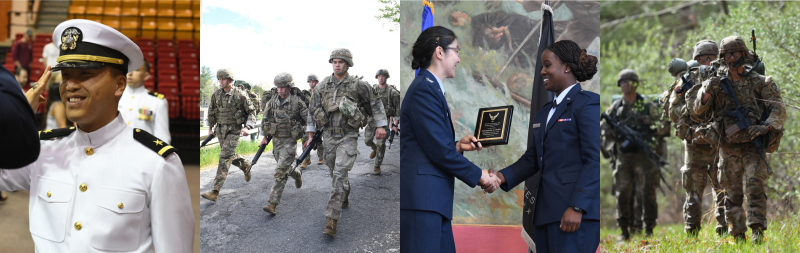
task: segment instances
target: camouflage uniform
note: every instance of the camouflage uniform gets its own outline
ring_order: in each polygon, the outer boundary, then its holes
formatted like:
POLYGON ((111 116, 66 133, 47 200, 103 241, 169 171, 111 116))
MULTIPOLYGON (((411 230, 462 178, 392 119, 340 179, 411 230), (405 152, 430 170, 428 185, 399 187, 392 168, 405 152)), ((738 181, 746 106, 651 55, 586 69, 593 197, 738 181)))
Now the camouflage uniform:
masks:
MULTIPOLYGON (((386 126, 387 122, 382 104, 373 100, 371 91, 367 88, 366 83, 346 73, 342 80, 337 80, 334 75, 326 77, 318 84, 311 98, 309 109, 307 132, 315 132, 317 127, 324 127, 323 135, 325 164, 329 167, 332 177, 332 189, 330 199, 326 208, 325 215, 330 219, 326 231, 333 224, 333 234, 335 234, 336 221, 340 220, 342 207, 347 201, 350 190, 348 174, 352 167, 358 154, 357 141, 359 129, 368 116, 373 116, 378 127, 386 126), (362 111, 358 108, 371 108, 371 110, 362 111)), ((353 66, 352 57, 350 51, 346 49, 335 49, 330 56, 329 62, 336 58, 345 60, 349 66, 353 66)))
MULTIPOLYGON (((386 118, 391 120, 392 117, 399 117, 400 97, 399 91, 394 86, 388 85, 384 88, 380 88, 380 84, 375 84, 372 88, 374 98, 380 99, 382 104, 384 105, 386 118)), ((376 141, 374 140, 376 127, 374 123, 370 120, 368 120, 369 123, 365 129, 365 136, 364 140, 365 144, 373 149, 375 160, 375 174, 379 174, 385 151, 387 137, 376 141)), ((388 71, 384 69, 380 69, 376 75, 376 77, 381 74, 386 75, 388 80, 389 75, 388 71)), ((387 133, 391 130, 390 126, 385 127, 387 133)), ((390 125, 393 122, 389 122, 390 125)))
MULTIPOLYGON (((658 214, 656 198, 656 190, 660 184, 660 173, 658 169, 648 158, 646 153, 640 150, 625 150, 617 143, 613 128, 605 121, 601 121, 601 135, 605 154, 613 154, 615 160, 613 173, 614 181, 614 194, 616 198, 617 222, 623 233, 623 238, 628 236, 628 227, 633 226, 633 194, 640 196, 642 207, 644 214, 643 220, 649 233, 655 227, 658 214)), ((663 128, 660 123, 660 116, 657 105, 651 101, 637 94, 637 99, 632 103, 627 102, 623 97, 617 100, 606 110, 606 114, 615 121, 620 124, 626 125, 643 136, 648 143, 653 143, 668 130, 663 128)), ((625 80, 630 80, 638 83, 638 75, 632 70, 627 69, 620 72, 618 82, 625 80)))
MULTIPOLYGON (((313 88, 309 90, 301 90, 303 100, 308 107, 308 104, 311 99, 311 95, 314 90, 313 88)), ((324 148, 322 143, 318 143, 316 149, 318 157, 318 164, 323 164, 323 156, 324 148)), ((312 74, 308 76, 307 83, 313 80, 318 81, 316 75, 312 74)), ((305 133, 302 137, 302 143, 306 143, 309 138, 305 133)), ((310 159, 311 155, 309 154, 303 164, 304 165, 308 165, 310 163, 310 159)), ((305 168, 305 166, 300 167, 305 168)))
MULTIPOLYGON (((258 114, 262 113, 263 109, 263 105, 260 100, 259 96, 251 91, 251 87, 250 84, 245 81, 240 80, 236 80, 234 83, 234 87, 235 86, 247 94, 252 103, 254 108, 255 108, 255 113, 258 114)), ((254 135, 250 135, 251 141, 255 141, 257 135, 253 134, 254 135)))
MULTIPOLYGON (((305 133, 303 128, 308 112, 306 105, 297 95, 291 93, 285 98, 280 98, 280 94, 276 94, 268 101, 269 105, 264 114, 262 120, 262 129, 265 136, 269 135, 273 137, 273 155, 277 162, 275 173, 275 182, 272 187, 269 198, 269 202, 272 208, 272 213, 274 213, 274 207, 278 205, 287 180, 286 174, 291 170, 296 154, 297 141, 305 133)), ((274 82, 277 87, 289 87, 293 86, 292 78, 290 74, 284 72, 277 75, 274 82)), ((300 189, 301 183, 300 179, 301 175, 301 170, 294 170, 291 176, 295 179, 296 187, 300 189)))
MULTIPOLYGON (((232 164, 238 167, 244 172, 250 165, 248 161, 242 156, 235 153, 239 140, 243 124, 250 126, 254 125, 255 119, 255 109, 247 94, 236 87, 232 87, 227 92, 223 89, 218 89, 211 95, 211 103, 208 110, 208 117, 209 125, 214 128, 215 134, 219 141, 220 146, 219 163, 216 176, 214 182, 214 191, 219 191, 224 183, 227 176, 230 165, 232 164)), ((228 69, 222 69, 218 71, 217 75, 228 75, 230 79, 233 79, 232 75, 228 69)))
POLYGON ((735 82, 728 73, 728 67, 723 57, 726 52, 742 52, 742 61, 747 71, 758 57, 749 50, 740 36, 730 36, 722 40, 719 59, 712 63, 713 76, 703 82, 696 99, 692 102, 694 106, 692 113, 698 118, 712 121, 720 139, 718 152, 719 158, 719 180, 726 193, 724 201, 726 221, 731 228, 730 233, 734 238, 743 239, 748 226, 753 230, 755 242, 760 242, 763 231, 767 229, 767 199, 765 182, 770 175, 751 141, 748 130, 755 130, 759 132, 759 138, 764 135, 770 137, 768 143, 763 143, 766 152, 772 152, 776 149, 783 132, 783 123, 786 117, 786 113, 782 103, 781 93, 771 76, 764 76, 753 71, 735 82), (749 112, 747 116, 753 125, 747 129, 737 129, 735 118, 722 115, 724 111, 733 111, 736 106, 731 97, 720 88, 720 79, 728 76, 739 103, 749 112), (744 193, 747 197, 747 215, 743 209, 744 193), (708 100, 703 104, 702 97, 708 93, 708 100), (741 182, 745 182, 744 190, 741 182), (762 115, 766 117, 762 122, 762 115))
MULTIPOLYGON (((705 138, 708 122, 698 117, 693 117, 689 112, 690 107, 685 101, 693 101, 697 96, 698 89, 690 89, 688 93, 680 88, 684 83, 680 77, 695 84, 692 88, 699 87, 703 80, 707 79, 710 73, 706 66, 700 67, 694 67, 695 64, 688 64, 686 70, 676 74, 677 79, 668 91, 669 95, 665 97, 665 116, 669 117, 675 125, 676 136, 683 141, 685 148, 685 163, 681 169, 682 179, 682 185, 685 191, 685 202, 683 207, 685 224, 684 230, 691 235, 696 235, 701 228, 702 216, 702 200, 706 186, 710 180, 714 195, 716 226, 717 233, 721 235, 727 231, 727 224, 725 220, 723 201, 725 197, 725 193, 719 183, 717 175, 718 169, 716 162, 717 158, 714 146, 705 138)), ((700 56, 719 53, 716 42, 704 40, 697 43, 694 49, 693 60, 700 56)))

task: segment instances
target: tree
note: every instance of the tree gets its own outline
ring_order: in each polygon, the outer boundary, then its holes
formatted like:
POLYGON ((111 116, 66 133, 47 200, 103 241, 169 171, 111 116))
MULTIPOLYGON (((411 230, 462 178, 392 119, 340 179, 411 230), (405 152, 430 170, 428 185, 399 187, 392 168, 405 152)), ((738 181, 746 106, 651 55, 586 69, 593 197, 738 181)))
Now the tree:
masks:
POLYGON ((385 7, 379 9, 381 12, 381 14, 374 16, 379 20, 383 20, 381 19, 387 20, 393 24, 394 28, 388 30, 393 31, 397 30, 399 26, 400 18, 399 2, 396 0, 377 0, 385 5, 385 7))
POLYGON ((214 76, 212 72, 208 66, 201 66, 201 74, 200 78, 201 84, 201 101, 206 101, 210 100, 212 94, 215 90, 214 80, 214 76))

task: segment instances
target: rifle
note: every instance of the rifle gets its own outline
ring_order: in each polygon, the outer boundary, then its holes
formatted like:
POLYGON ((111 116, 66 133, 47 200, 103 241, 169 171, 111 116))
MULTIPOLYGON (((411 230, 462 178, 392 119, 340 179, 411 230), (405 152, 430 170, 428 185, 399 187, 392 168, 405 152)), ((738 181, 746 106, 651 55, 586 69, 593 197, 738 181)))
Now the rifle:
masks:
POLYGON ((212 133, 208 135, 206 139, 203 140, 200 146, 201 147, 205 146, 208 142, 214 138, 215 138, 215 135, 212 130, 212 133))
POLYGON ((689 74, 688 70, 687 73, 684 75, 680 76, 681 79, 683 84, 680 86, 675 90, 677 94, 681 94, 690 89, 695 85, 691 80, 687 80, 687 78, 689 74))
POLYGON ((288 176, 292 174, 295 169, 309 156, 311 151, 316 149, 318 144, 321 140, 324 127, 322 127, 316 131, 312 139, 310 144, 305 148, 303 152, 296 160, 296 165, 287 173, 286 177, 288 180, 288 176))
MULTIPOLYGON (((721 89, 728 95, 729 95, 737 107, 732 111, 728 111, 726 110, 722 111, 723 115, 737 119, 736 125, 739 129, 730 129, 731 134, 741 130, 747 130, 752 124, 747 116, 748 110, 740 104, 734 92, 729 79, 726 76, 721 79, 719 84, 721 89)), ((752 142, 757 152, 767 168, 769 175, 774 174, 766 159, 764 153, 764 148, 761 141, 763 137, 757 137, 752 140, 752 142)), ((726 130, 726 134, 730 131, 726 130)))
POLYGON ((636 132, 630 128, 626 125, 615 122, 604 112, 601 114, 601 118, 607 121, 614 129, 615 133, 622 135, 626 140, 625 142, 618 144, 622 146, 633 145, 639 148, 644 151, 648 158, 659 170, 661 179, 670 191, 672 191, 671 187, 665 180, 663 171, 666 164, 667 164, 660 155, 657 154, 648 143, 644 141, 640 134, 636 132))
POLYGON ((390 134, 388 140, 390 144, 389 148, 390 150, 393 142, 394 136, 395 138, 396 133, 393 129, 393 127, 396 127, 397 125, 393 123, 392 124, 392 129, 390 130, 390 134))
POLYGON ((245 174, 249 173, 252 168, 257 162, 268 144, 271 142, 272 138, 271 134, 270 136, 266 136, 266 143, 259 146, 259 148, 252 161, 251 160, 251 164, 247 171, 246 170, 245 174))

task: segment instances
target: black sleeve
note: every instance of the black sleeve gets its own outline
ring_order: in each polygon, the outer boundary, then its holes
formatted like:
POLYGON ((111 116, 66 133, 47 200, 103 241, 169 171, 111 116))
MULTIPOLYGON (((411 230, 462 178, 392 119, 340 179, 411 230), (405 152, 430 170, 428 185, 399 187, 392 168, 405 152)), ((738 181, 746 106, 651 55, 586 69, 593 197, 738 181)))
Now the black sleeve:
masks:
POLYGON ((40 144, 38 136, 38 130, 33 111, 18 84, 8 70, 3 67, 0 71, 0 133, 3 145, 0 145, 0 168, 18 168, 23 167, 33 162, 38 158, 40 150, 40 144))

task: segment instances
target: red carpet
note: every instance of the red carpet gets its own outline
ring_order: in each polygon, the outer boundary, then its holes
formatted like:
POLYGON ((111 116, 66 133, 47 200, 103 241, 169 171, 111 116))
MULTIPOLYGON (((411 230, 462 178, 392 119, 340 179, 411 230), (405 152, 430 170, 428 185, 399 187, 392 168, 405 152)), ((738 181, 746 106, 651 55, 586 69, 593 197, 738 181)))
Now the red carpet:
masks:
MULTIPOLYGON (((486 226, 464 225, 453 225, 453 231, 456 248, 457 253, 474 253, 497 252, 523 253, 528 251, 527 245, 523 240, 521 236, 522 226, 486 226)), ((596 252, 601 252, 599 246, 596 252)))

